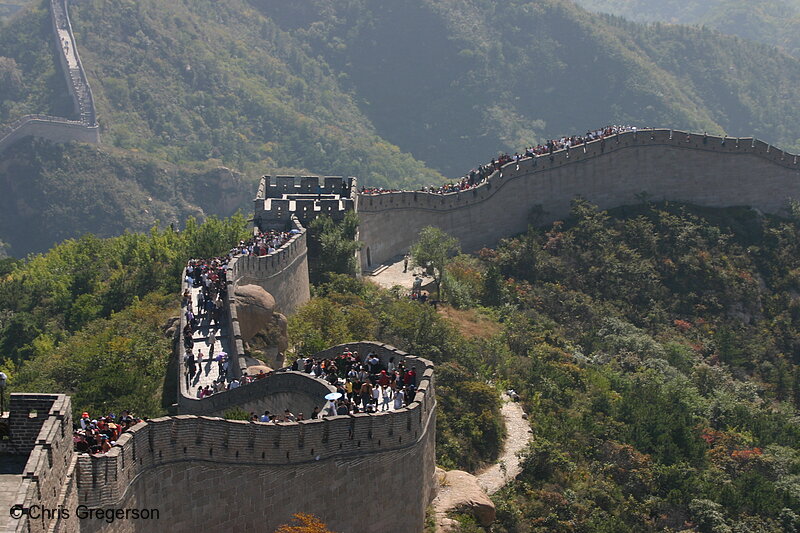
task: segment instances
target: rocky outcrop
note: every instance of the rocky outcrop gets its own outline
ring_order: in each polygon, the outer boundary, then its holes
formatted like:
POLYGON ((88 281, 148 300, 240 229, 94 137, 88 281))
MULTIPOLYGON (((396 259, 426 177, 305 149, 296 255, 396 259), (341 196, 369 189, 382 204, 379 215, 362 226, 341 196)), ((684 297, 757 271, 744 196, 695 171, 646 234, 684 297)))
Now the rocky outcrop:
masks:
POLYGON ((266 328, 273 320, 275 305, 275 300, 273 296, 261 287, 257 285, 248 284, 248 285, 237 286, 234 292, 234 297, 243 341, 247 342, 258 333, 266 328))
POLYGON ((249 284, 235 287, 234 296, 242 338, 243 342, 251 342, 258 335, 260 339, 255 339, 255 343, 263 354, 267 365, 274 367, 279 367, 283 365, 283 354, 288 347, 287 320, 285 316, 275 312, 275 298, 261 286, 249 284))
POLYGON ((446 513, 453 512, 459 512, 471 514, 481 526, 487 527, 493 523, 496 515, 495 506, 481 487, 476 477, 466 472, 457 470, 445 471, 437 468, 436 475, 439 485, 439 491, 433 503, 434 512, 436 516, 437 533, 456 532, 460 530, 458 522, 449 518, 446 513))

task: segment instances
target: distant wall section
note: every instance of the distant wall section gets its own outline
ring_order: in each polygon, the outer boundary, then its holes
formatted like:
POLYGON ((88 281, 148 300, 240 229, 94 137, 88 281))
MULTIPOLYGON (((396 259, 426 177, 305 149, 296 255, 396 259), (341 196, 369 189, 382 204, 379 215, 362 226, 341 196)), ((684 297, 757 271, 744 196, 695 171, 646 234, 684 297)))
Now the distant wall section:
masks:
POLYGON ((769 213, 779 214, 787 207, 790 199, 800 199, 800 165, 798 157, 753 139, 721 138, 668 130, 642 130, 618 135, 544 156, 507 164, 477 188, 444 195, 415 192, 386 193, 377 195, 359 195, 357 204, 360 223, 360 239, 363 243, 361 268, 367 270, 408 250, 422 228, 429 225, 437 226, 459 239, 465 252, 496 244, 502 238, 526 231, 531 211, 535 206, 542 206, 545 215, 538 221, 543 224, 567 217, 573 197, 582 196, 604 209, 641 202, 643 192, 649 200, 674 200, 712 207, 748 205, 769 213))
POLYGON ((77 120, 40 114, 23 116, 14 123, 0 129, 0 153, 10 146, 23 138, 32 136, 46 139, 55 143, 80 142, 98 144, 100 139, 93 94, 80 59, 67 9, 67 0, 50 0, 51 27, 58 58, 68 91, 73 101, 73 110, 77 120))
POLYGON ((58 117, 53 117, 42 115, 32 115, 25 117, 10 127, 0 139, 0 153, 11 145, 26 137, 36 137, 43 138, 56 143, 79 142, 96 144, 100 143, 99 126, 88 126, 82 122, 72 121, 58 117))

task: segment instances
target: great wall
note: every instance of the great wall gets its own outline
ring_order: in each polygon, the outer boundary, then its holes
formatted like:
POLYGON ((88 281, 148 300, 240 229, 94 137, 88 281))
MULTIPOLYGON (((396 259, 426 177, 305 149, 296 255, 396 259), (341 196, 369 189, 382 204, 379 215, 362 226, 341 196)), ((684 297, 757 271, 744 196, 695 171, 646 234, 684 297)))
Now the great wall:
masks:
POLYGON ((93 95, 80 59, 67 9, 68 0, 50 0, 50 13, 53 41, 58 51, 57 54, 68 92, 72 100, 74 118, 52 116, 41 114, 34 114, 21 117, 11 124, 0 127, 0 153, 21 139, 32 136, 60 143, 69 142, 100 143, 100 136, 93 95))
MULTIPOLYGON (((348 345, 362 355, 374 351, 384 363, 393 355, 424 369, 415 397, 407 408, 381 413, 363 413, 277 424, 236 421, 219 418, 234 406, 256 412, 289 404, 305 410, 321 403, 331 386, 303 372, 281 371, 244 387, 197 400, 178 372, 177 415, 151 420, 126 433, 104 456, 72 452, 70 398, 57 395, 12 395, 4 452, 28 459, 19 476, 19 487, 11 501, 26 508, 36 502, 54 508, 157 508, 177 532, 202 522, 214 530, 233 527, 269 532, 299 511, 320 515, 334 531, 422 531, 426 507, 434 495, 436 404, 432 363, 380 343, 361 342, 348 345), (414 497, 382 499, 381 513, 368 513, 368 524, 355 512, 374 496, 377 487, 391 487, 391 493, 414 497)), ((459 238, 465 250, 474 250, 526 229, 535 207, 543 223, 567 216, 571 199, 581 195, 604 209, 663 198, 715 207, 748 205, 767 213, 781 214, 800 193, 800 162, 797 157, 753 139, 724 138, 667 130, 640 130, 616 135, 550 154, 507 164, 474 189, 445 195, 417 192, 359 195, 355 178, 263 177, 253 204, 255 228, 295 229, 293 237, 271 255, 235 257, 228 265, 227 315, 222 328, 235 377, 247 368, 234 291, 239 284, 258 284, 275 294, 278 308, 290 313, 309 299, 306 223, 323 213, 338 219, 353 209, 360 218, 361 264, 365 272, 407 250, 421 227, 434 224, 459 238)), ((8 531, 161 531, 157 520, 77 520, 59 516, 35 519, 26 516, 5 524, 8 531)), ((341 351, 339 345, 317 355, 321 357, 341 351)), ((179 342, 175 360, 182 356, 179 342)))
MULTIPOLYGON (((226 420, 223 414, 234 408, 257 412, 289 406, 308 411, 334 389, 311 375, 284 369, 246 386, 198 400, 178 371, 174 415, 147 421, 124 433, 107 454, 92 455, 73 452, 71 399, 64 395, 14 394, 0 425, 6 432, 0 443, 0 453, 17 461, 18 469, 0 478, 2 504, 29 511, 11 519, 0 509, 0 530, 24 532, 83 532, 186 531, 200 524, 211 531, 237 529, 270 532, 297 512, 313 512, 338 532, 382 531, 402 533, 423 531, 426 508, 435 495, 435 445, 436 405, 433 363, 376 342, 358 342, 347 345, 362 355, 374 351, 384 364, 389 357, 402 358, 421 369, 417 391, 409 406, 388 412, 351 414, 280 424, 226 420), (156 510, 159 519, 78 519, 78 509, 131 509, 156 510), (378 512, 357 512, 372 506, 377 492, 385 494, 378 512)), ((432 224, 457 237, 465 251, 473 251, 528 229, 534 209, 541 225, 568 216, 571 201, 579 195, 605 209, 653 200, 674 200, 715 207, 749 206, 767 213, 782 214, 792 199, 800 199, 800 162, 797 157, 751 138, 724 138, 664 129, 625 132, 542 156, 508 163, 473 189, 445 195, 411 191, 360 195, 355 177, 262 177, 254 202, 254 228, 295 230, 291 239, 267 256, 237 256, 227 265, 227 296, 220 340, 231 360, 230 373, 239 378, 249 365, 234 291, 240 286, 257 284, 274 296, 277 310, 291 314, 310 298, 306 223, 323 214, 338 220, 350 209, 359 216, 360 266, 365 274, 408 250, 421 228, 432 224)), ((0 150, 28 134, 56 141, 100 142, 91 92, 78 56, 64 0, 51 0, 51 15, 78 121, 40 115, 24 117, 0 140, 0 150)), ((174 360, 179 367, 184 351, 177 341, 174 360)), ((323 357, 343 349, 337 345, 317 355, 323 357)))

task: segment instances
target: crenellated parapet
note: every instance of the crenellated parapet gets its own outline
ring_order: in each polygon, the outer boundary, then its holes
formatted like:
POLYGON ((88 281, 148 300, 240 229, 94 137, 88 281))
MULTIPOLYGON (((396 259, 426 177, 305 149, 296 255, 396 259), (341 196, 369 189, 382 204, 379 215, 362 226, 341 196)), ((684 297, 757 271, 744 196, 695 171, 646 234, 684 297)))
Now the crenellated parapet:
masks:
POLYGON ((238 285, 253 284, 261 286, 275 298, 277 311, 286 314, 293 313, 301 305, 310 299, 310 289, 308 277, 307 242, 307 230, 296 217, 292 216, 283 230, 290 229, 296 232, 290 239, 274 252, 263 256, 248 255, 235 257, 228 265, 229 298, 233 297, 233 286, 238 285))
MULTIPOLYGON (((388 412, 351 414, 297 422, 271 423, 236 421, 204 416, 183 415, 160 418, 139 424, 121 436, 110 452, 102 455, 78 455, 75 475, 78 503, 93 507, 156 507, 177 531, 188 524, 213 523, 218 531, 235 525, 249 530, 272 531, 296 512, 308 512, 322 517, 334 531, 363 531, 362 515, 351 511, 374 499, 377 485, 391 490, 397 497, 381 499, 380 513, 369 514, 370 525, 387 532, 423 531, 424 511, 434 491, 435 395, 432 363, 383 344, 363 342, 346 345, 362 353, 375 352, 384 361, 393 356, 418 369, 417 393, 408 407, 388 412), (246 513, 241 502, 253 501, 246 513), (266 504, 269 512, 252 512, 260 509, 266 504), (235 513, 219 512, 231 508, 235 513)), ((276 377, 292 379, 282 389, 265 384, 264 393, 288 391, 302 379, 319 382, 316 378, 291 372, 276 377)), ((113 526, 127 532, 132 527, 120 522, 113 526)), ((260 386, 256 383, 242 388, 260 386)), ((343 347, 333 347, 331 353, 343 347)))
MULTIPOLYGON (((7 424, 9 439, 0 443, 3 455, 7 459, 16 456, 27 459, 19 477, 19 484, 14 497, 9 503, 25 509, 38 505, 44 508, 55 509, 68 503, 67 499, 76 457, 73 452, 71 406, 70 398, 62 394, 12 394, 8 416, 3 422, 7 424)), ((23 514, 8 530, 24 532, 45 532, 56 526, 57 517, 49 516, 33 519, 23 514)), ((9 489, 7 481, 3 486, 9 489)))
POLYGON ((304 225, 321 215, 327 215, 336 220, 341 220, 347 211, 355 210, 357 182, 356 177, 344 178, 340 176, 328 176, 324 177, 314 176, 263 176, 260 182, 256 198, 254 200, 254 225, 262 229, 280 229, 294 216, 304 225))
POLYGON ((360 223, 360 240, 365 243, 362 252, 362 269, 368 270, 408 250, 423 226, 434 225, 457 237, 467 252, 496 244, 500 239, 526 231, 531 210, 538 205, 542 211, 541 224, 567 217, 573 197, 582 196, 606 209, 640 202, 641 198, 682 201, 713 207, 749 205, 768 213, 781 213, 792 199, 800 198, 800 161, 798 157, 752 138, 719 137, 662 129, 653 129, 622 133, 545 155, 508 163, 477 187, 456 193, 442 194, 409 191, 359 195, 357 203, 360 223))

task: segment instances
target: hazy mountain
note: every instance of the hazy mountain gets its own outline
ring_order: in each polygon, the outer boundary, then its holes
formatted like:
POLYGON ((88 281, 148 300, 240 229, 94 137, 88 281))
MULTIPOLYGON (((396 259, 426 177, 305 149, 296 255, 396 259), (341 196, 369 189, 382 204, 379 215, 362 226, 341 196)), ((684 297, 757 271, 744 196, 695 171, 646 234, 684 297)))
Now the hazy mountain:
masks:
MULTIPOLYGON (((359 176, 360 183, 412 187, 457 175, 503 151, 515 151, 538 141, 611 123, 680 128, 741 136, 754 135, 792 151, 800 148, 800 108, 786 104, 800 98, 800 62, 770 47, 704 29, 661 24, 645 25, 587 11, 570 2, 462 0, 312 0, 289 3, 277 0, 159 1, 89 0, 71 4, 70 11, 81 56, 94 90, 104 144, 116 150, 101 152, 100 160, 132 155, 157 167, 175 165, 187 176, 196 168, 228 167, 253 179, 264 173, 300 172, 359 176)), ((0 29, 0 122, 33 112, 64 113, 70 102, 53 53, 46 2, 37 1, 0 29)), ((0 240, 18 242, 7 226, 0 228, 0 240)), ((94 230, 111 235, 114 219, 94 230)), ((242 195, 252 196, 252 183, 244 179, 242 195)), ((88 175, 109 175, 110 165, 88 175)), ((31 203, 30 198, 12 198, 16 203, 31 203)), ((183 212, 173 204, 170 216, 183 212)), ((18 186, 13 194, 30 194, 18 186)), ((224 212, 207 204, 204 210, 224 212)))
POLYGON ((800 57, 800 1, 796 0, 600 0, 574 0, 579 4, 592 11, 615 14, 640 22, 661 22, 702 25, 733 35, 776 46, 796 57, 800 57))
POLYGON ((259 9, 346 76, 347 87, 356 94, 360 105, 384 137, 451 176, 498 150, 515 150, 532 140, 581 131, 603 124, 625 122, 758 136, 788 147, 795 146, 800 135, 798 109, 783 105, 797 98, 800 63, 769 48, 703 29, 663 26, 652 27, 589 13, 571 3, 554 1, 520 2, 406 0, 388 3, 375 0, 319 0, 288 4, 275 0, 251 0, 259 9))
POLYGON ((5 153, 0 161, 0 217, 1 239, 9 245, 9 253, 18 257, 34 252, 46 250, 62 240, 90 233, 103 237, 116 236, 126 231, 145 232, 158 222, 163 228, 173 224, 180 228, 188 216, 204 217, 211 214, 227 216, 247 206, 253 195, 254 183, 238 173, 223 167, 200 169, 189 169, 114 150, 102 149, 86 145, 57 145, 30 139, 16 144, 5 153))

